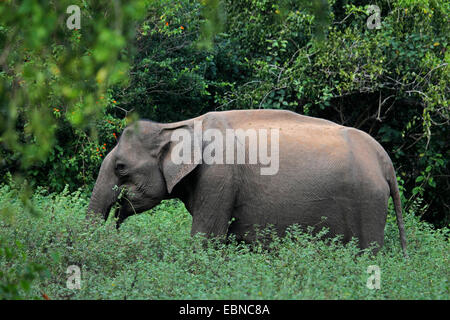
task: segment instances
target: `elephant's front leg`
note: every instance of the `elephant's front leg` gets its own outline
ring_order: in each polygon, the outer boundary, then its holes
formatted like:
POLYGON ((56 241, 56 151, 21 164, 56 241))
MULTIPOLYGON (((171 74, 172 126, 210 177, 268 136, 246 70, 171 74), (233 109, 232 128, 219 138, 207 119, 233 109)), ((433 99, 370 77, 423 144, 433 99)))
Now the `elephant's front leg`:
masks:
POLYGON ((193 220, 192 224, 191 235, 194 235, 199 233, 203 234, 209 238, 217 237, 224 240, 227 233, 231 216, 231 211, 220 208, 209 207, 197 212, 193 213, 193 220))
POLYGON ((195 204, 191 213, 193 217, 191 235, 202 233, 209 237, 216 237, 225 239, 230 222, 234 205, 235 195, 235 190, 232 179, 232 174, 226 174, 226 170, 215 171, 213 178, 207 174, 203 176, 196 191, 195 198, 195 204), (223 174, 218 175, 219 172, 223 174))

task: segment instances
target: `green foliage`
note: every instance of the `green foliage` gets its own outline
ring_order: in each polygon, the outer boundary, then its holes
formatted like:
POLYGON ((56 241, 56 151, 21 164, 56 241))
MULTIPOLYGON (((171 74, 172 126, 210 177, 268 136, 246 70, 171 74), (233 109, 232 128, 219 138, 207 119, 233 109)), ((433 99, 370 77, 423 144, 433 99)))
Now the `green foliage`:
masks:
MULTIPOLYGON (((203 35, 203 30, 209 22, 203 16, 205 9, 198 1, 186 1, 168 5, 165 0, 153 5, 147 18, 138 29, 138 34, 136 38, 137 54, 133 56, 130 86, 123 90, 115 90, 114 94, 120 105, 126 112, 116 111, 117 116, 124 116, 128 112, 135 111, 142 117, 158 121, 174 121, 197 116, 203 113, 214 109, 218 98, 229 88, 231 84, 243 78, 241 64, 243 63, 238 56, 239 48, 235 48, 232 39, 223 33, 217 36, 221 39, 216 45, 210 48, 210 41, 211 34, 203 35), (211 49, 205 51, 205 46, 211 49)), ((219 8, 213 7, 207 15, 220 16, 217 12, 219 8)))
MULTIPOLYGON (((30 287, 33 280, 44 275, 45 268, 41 264, 28 261, 26 254, 23 250, 23 246, 20 241, 16 241, 14 247, 4 246, 0 246, 0 259, 3 263, 1 266, 5 268, 0 271, 0 297, 3 299, 22 299, 24 294, 30 294, 30 287)), ((37 298, 37 296, 29 295, 28 298, 37 298)), ((6 242, 4 239, 0 238, 3 243, 6 242)))
MULTIPOLYGON (((91 171, 100 164, 100 156, 95 153, 97 141, 95 119, 105 119, 105 108, 112 103, 108 90, 109 86, 126 84, 128 76, 128 62, 123 54, 127 42, 134 38, 134 29, 130 27, 145 10, 144 1, 132 1, 120 6, 109 1, 51 1, 43 3, 31 0, 18 2, 2 2, 0 9, 0 45, 3 49, 0 61, 0 131, 2 174, 6 172, 21 173, 35 181, 44 181, 52 188, 61 190, 67 182, 74 185, 92 180, 91 171), (67 15, 66 8, 70 5, 77 5, 81 8, 80 29, 70 30, 66 25, 67 15)), ((110 136, 102 138, 101 142, 109 142, 108 148, 114 141, 110 136)), ((120 130, 119 125, 109 131, 120 130)))
MULTIPOLYGON (((110 119, 106 115, 107 99, 109 86, 126 84, 128 77, 128 63, 123 55, 126 43, 134 37, 134 28, 128 27, 138 20, 145 8, 145 1, 130 1, 122 5, 117 2, 103 1, 47 1, 26 0, 22 1, 2 1, 0 5, 0 46, 2 50, 0 57, 0 173, 3 180, 27 185, 17 197, 28 211, 36 212, 30 201, 32 185, 45 184, 48 188, 60 190, 69 182, 72 186, 92 181, 92 174, 101 162, 101 157, 114 142, 112 137, 107 136, 102 139, 103 145, 98 145, 96 119, 109 120, 108 124, 100 127, 118 131, 124 122, 117 119, 110 119), (69 29, 65 22, 69 17, 65 10, 71 5, 78 5, 81 9, 80 29, 69 29)), ((20 297, 19 290, 28 290, 28 283, 42 271, 38 264, 24 262, 19 269, 1 274, 0 292, 10 299, 20 297)), ((12 265, 28 258, 5 244, 4 238, 1 234, 0 252, 12 265)), ((11 214, 8 209, 3 209, 0 218, 11 214)))
MULTIPOLYGON (((443 262, 448 263, 448 255, 438 255, 438 251, 448 253, 448 231, 436 231, 408 216, 407 223, 414 248, 419 252, 406 266, 393 258, 397 253, 392 218, 387 226, 388 247, 374 261, 389 269, 386 291, 368 292, 351 276, 363 272, 354 261, 369 262, 367 255, 348 260, 348 296, 328 282, 309 283, 339 258, 330 248, 347 257, 355 252, 348 248, 322 247, 318 239, 305 251, 286 251, 293 243, 279 240, 281 256, 257 254, 246 246, 222 247, 223 255, 214 248, 196 250, 199 240, 189 240, 187 233, 189 218, 178 204, 170 202, 158 209, 160 215, 135 217, 123 227, 131 242, 121 239, 109 223, 99 230, 89 229, 82 220, 86 199, 78 193, 69 197, 69 190, 90 189, 103 158, 113 147, 125 125, 139 117, 168 122, 191 118, 209 111, 251 108, 289 109, 303 114, 325 118, 366 131, 386 148, 396 167, 405 210, 439 227, 450 225, 450 141, 449 137, 450 109, 448 102, 449 64, 448 42, 450 5, 448 1, 426 0, 375 1, 381 9, 380 29, 367 28, 367 2, 357 0, 300 1, 282 0, 184 0, 176 2, 165 0, 102 1, 0 1, 0 180, 14 189, 2 188, 0 219, 0 294, 6 298, 41 297, 40 286, 56 297, 125 297, 130 287, 138 286, 137 279, 153 279, 148 287, 146 281, 133 297, 246 297, 367 297, 442 297, 448 285, 441 269, 430 277, 434 283, 412 278, 425 275, 443 262), (77 292, 62 289, 66 265, 71 262, 82 264, 87 278, 97 285, 77 292), (81 29, 68 30, 66 8, 74 3, 81 8, 81 29), (318 252, 320 263, 309 268, 307 251, 318 252), (165 268, 174 272, 185 286, 178 287, 165 268), (137 252, 126 250, 127 245, 155 249, 137 252), (266 271, 280 263, 280 277, 266 271), (209 279, 216 279, 224 289, 212 286, 209 279), (52 274, 48 280, 42 266, 49 268, 52 274), (155 237, 139 231, 142 225, 155 237), (37 194, 33 191, 36 186, 44 187, 37 194), (173 232, 173 240, 162 237, 173 232), (415 285, 423 290, 412 293, 415 285), (64 190, 62 194, 42 195, 64 190), (420 253, 430 261, 420 260, 420 253), (235 273, 225 273, 225 266, 235 273), (121 284, 120 291, 111 284, 121 284), (135 269, 127 269, 128 261, 135 269)), ((329 278, 343 282, 344 274, 334 270, 329 278)))
MULTIPOLYGON (((45 294, 51 299, 449 299, 449 229, 436 230, 410 213, 405 214, 409 259, 405 260, 402 256, 394 213, 391 210, 386 228, 385 245, 377 256, 373 257, 367 252, 359 256, 355 241, 345 246, 334 240, 327 241, 292 227, 286 238, 275 238, 267 251, 261 244, 247 245, 234 242, 226 245, 210 241, 204 246, 201 237, 190 237, 192 219, 180 202, 172 200, 163 202, 159 207, 143 214, 129 218, 117 232, 112 219, 98 227, 88 224, 84 215, 88 199, 78 191, 71 194, 67 190, 59 194, 47 194, 43 191, 37 192, 31 200, 40 214, 35 220, 23 213, 21 203, 15 199, 18 191, 5 186, 0 188, 0 210, 9 205, 15 212, 13 219, 0 222, 0 230, 5 243, 20 255, 26 255, 28 263, 38 262, 49 270, 49 275, 34 279, 28 291, 18 288, 22 298, 39 297, 45 294), (378 265, 381 270, 381 289, 372 291, 366 287, 368 277, 367 268, 371 265, 378 265), (71 264, 81 268, 81 290, 69 289, 65 285, 69 275, 66 271, 71 264)), ((25 263, 17 258, 13 263, 0 254, 0 271, 15 272, 25 263)))

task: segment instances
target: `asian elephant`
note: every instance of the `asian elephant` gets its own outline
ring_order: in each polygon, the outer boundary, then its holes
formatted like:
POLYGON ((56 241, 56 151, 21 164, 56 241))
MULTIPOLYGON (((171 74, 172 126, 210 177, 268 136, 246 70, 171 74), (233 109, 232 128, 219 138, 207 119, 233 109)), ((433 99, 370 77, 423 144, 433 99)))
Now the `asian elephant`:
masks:
POLYGON ((302 226, 329 227, 329 236, 342 235, 345 243, 353 237, 358 238, 360 249, 368 248, 374 241, 380 248, 383 244, 389 196, 393 197, 402 250, 406 256, 406 243, 401 204, 395 172, 389 156, 379 143, 366 133, 325 120, 301 115, 288 111, 266 110, 238 110, 207 113, 194 119, 167 124, 141 120, 125 129, 116 145, 103 161, 88 207, 88 217, 98 213, 106 219, 113 204, 118 201, 120 206, 115 214, 118 219, 118 227, 130 215, 148 210, 159 204, 164 199, 179 198, 193 217, 191 234, 203 233, 209 236, 225 237, 233 233, 238 240, 250 242, 255 239, 254 225, 264 227, 271 224, 281 236, 288 226, 295 224, 302 226), (271 161, 276 163, 271 172, 262 172, 270 166, 259 152, 260 160, 255 163, 255 152, 269 149, 270 144, 271 161), (245 152, 245 161, 239 158, 239 148, 245 152), (199 161, 197 152, 210 157, 199 161), (192 149, 180 151, 181 141, 184 147, 192 149), (255 141, 255 135, 261 133, 255 141))

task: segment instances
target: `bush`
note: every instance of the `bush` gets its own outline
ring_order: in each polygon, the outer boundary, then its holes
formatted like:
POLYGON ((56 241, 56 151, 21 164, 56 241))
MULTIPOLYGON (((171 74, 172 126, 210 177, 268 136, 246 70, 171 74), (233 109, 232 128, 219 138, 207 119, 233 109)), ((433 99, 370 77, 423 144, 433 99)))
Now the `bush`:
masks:
MULTIPOLYGON (((292 227, 286 238, 275 238, 267 251, 261 244, 249 245, 233 242, 227 245, 210 241, 204 247, 201 237, 190 237, 191 218, 179 201, 171 200, 148 212, 129 218, 117 232, 112 219, 97 227, 86 222, 84 213, 87 205, 87 197, 80 192, 69 193, 67 189, 59 194, 46 194, 45 190, 34 194, 32 201, 39 214, 37 218, 31 220, 19 201, 14 200, 18 191, 4 185, 0 190, 0 210, 7 208, 15 212, 10 220, 0 222, 2 244, 14 248, 18 255, 27 258, 11 260, 0 255, 0 268, 7 274, 14 274, 28 264, 38 263, 49 271, 31 282, 30 290, 18 287, 18 295, 23 298, 41 297, 45 295, 51 299, 448 299, 449 229, 436 230, 410 213, 404 215, 408 245, 409 259, 405 260, 402 256, 394 214, 390 211, 386 228, 385 245, 377 256, 373 257, 367 252, 359 255, 355 241, 344 246, 335 239, 325 240, 292 227), (368 276, 367 267, 375 264, 381 268, 381 289, 372 291, 366 287, 368 276), (81 290, 69 289, 65 285, 69 276, 66 271, 71 264, 81 267, 81 290)), ((2 274, 0 278, 2 284, 9 278, 2 274)))

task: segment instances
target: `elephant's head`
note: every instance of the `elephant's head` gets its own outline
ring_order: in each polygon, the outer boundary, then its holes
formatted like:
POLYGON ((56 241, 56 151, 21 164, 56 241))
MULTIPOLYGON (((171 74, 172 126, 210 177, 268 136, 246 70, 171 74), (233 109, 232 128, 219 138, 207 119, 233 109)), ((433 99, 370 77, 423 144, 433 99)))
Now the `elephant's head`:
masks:
POLYGON ((175 129, 183 129, 193 132, 193 121, 189 120, 172 124, 163 124, 146 121, 139 121, 124 130, 117 145, 113 149, 104 159, 91 197, 88 209, 88 217, 99 214, 106 220, 114 203, 118 202, 120 206, 115 215, 118 219, 117 226, 130 215, 148 210, 159 204, 162 200, 170 197, 175 186, 197 166, 193 162, 189 163, 175 164, 170 157, 175 143, 170 140, 175 129))

